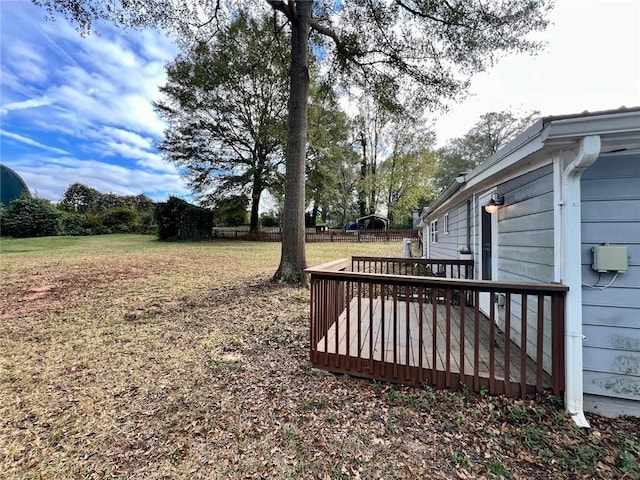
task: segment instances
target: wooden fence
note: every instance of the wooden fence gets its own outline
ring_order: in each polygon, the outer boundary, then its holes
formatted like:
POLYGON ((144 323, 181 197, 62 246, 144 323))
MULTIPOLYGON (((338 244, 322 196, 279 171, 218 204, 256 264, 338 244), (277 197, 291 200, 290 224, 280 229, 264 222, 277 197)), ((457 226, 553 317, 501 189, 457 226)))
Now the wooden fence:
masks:
MULTIPOLYGON (((390 230, 361 230, 353 231, 335 230, 321 231, 319 232, 314 229, 307 229, 305 233, 305 243, 330 242, 374 242, 401 241, 405 238, 412 238, 417 241, 417 234, 415 230, 408 229, 390 230)), ((253 232, 237 230, 232 230, 214 229, 213 234, 213 239, 221 239, 245 241, 278 242, 282 241, 282 233, 265 231, 253 232)))

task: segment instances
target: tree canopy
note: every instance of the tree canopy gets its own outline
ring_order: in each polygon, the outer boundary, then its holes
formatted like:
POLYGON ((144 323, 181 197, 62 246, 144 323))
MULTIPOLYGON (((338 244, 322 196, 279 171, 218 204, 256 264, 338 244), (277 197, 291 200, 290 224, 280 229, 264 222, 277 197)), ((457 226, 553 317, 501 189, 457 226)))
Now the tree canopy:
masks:
POLYGON ((410 222, 413 211, 419 208, 424 198, 435 195, 432 179, 435 169, 435 155, 432 148, 435 138, 434 134, 406 117, 395 117, 391 123, 391 129, 388 142, 390 149, 390 154, 381 164, 379 168, 379 188, 384 196, 384 200, 387 207, 387 216, 392 225, 405 225, 410 222))
POLYGON ((452 140, 444 147, 437 151, 437 169, 433 179, 438 190, 446 188, 453 179, 463 172, 470 171, 495 153, 531 124, 540 113, 536 111, 519 114, 507 110, 499 112, 490 112, 483 114, 470 130, 463 136, 452 140))
POLYGON ((259 204, 263 191, 281 182, 279 167, 284 163, 284 146, 286 142, 286 107, 288 95, 288 81, 287 76, 288 52, 283 46, 286 38, 267 17, 251 18, 242 12, 218 34, 217 41, 212 43, 198 42, 195 47, 182 54, 167 67, 168 83, 160 89, 166 99, 155 104, 156 109, 168 122, 164 140, 158 144, 167 159, 181 167, 190 186, 203 204, 217 205, 222 199, 243 195, 251 199, 250 229, 255 232, 259 226, 259 204))
POLYGON ((351 177, 356 154, 352 145, 349 121, 346 114, 340 109, 334 90, 324 85, 314 84, 312 88, 309 107, 309 134, 307 152, 307 202, 311 207, 311 219, 314 226, 319 214, 325 223, 330 215, 341 224, 345 224, 353 186, 348 184, 347 199, 343 194, 347 177, 351 177))
MULTIPOLYGON (((344 1, 334 0, 264 0, 266 4, 285 19, 290 29, 289 89, 282 252, 280 265, 274 277, 277 282, 297 283, 306 281, 302 271, 306 265, 304 238, 305 179, 309 84, 312 73, 309 67, 309 50, 311 46, 322 52, 326 65, 326 75, 348 87, 365 90, 389 111, 400 111, 409 104, 414 111, 441 106, 443 100, 459 97, 468 85, 470 76, 491 66, 501 54, 512 52, 535 52, 541 45, 528 37, 528 33, 546 28, 546 16, 553 2, 544 0, 460 0, 452 1, 390 0, 344 1)), ((122 0, 104 3, 98 0, 32 0, 52 11, 61 11, 85 30, 94 19, 107 19, 120 24, 155 24, 164 27, 174 24, 174 31, 185 31, 190 27, 198 27, 208 35, 217 35, 221 24, 230 20, 241 5, 250 5, 255 14, 262 14, 262 9, 254 2, 223 2, 219 0, 188 3, 157 0, 122 0)))

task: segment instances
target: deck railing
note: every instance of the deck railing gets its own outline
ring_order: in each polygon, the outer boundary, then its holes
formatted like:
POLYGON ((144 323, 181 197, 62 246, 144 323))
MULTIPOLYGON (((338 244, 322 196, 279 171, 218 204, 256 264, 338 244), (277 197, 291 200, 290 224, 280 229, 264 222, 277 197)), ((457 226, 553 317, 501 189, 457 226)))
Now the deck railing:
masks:
POLYGON ((467 261, 433 260, 421 263, 414 259, 370 259, 354 257, 351 264, 369 271, 374 264, 374 272, 347 271, 349 262, 344 259, 306 270, 311 275, 311 308, 310 359, 314 366, 331 371, 388 381, 418 385, 426 383, 436 387, 456 389, 463 385, 474 391, 523 397, 530 393, 550 390, 558 396, 564 391, 564 299, 568 287, 557 284, 520 284, 404 274, 411 271, 410 263, 436 265, 430 272, 440 272, 439 265, 468 266, 467 261))
POLYGON ((459 278, 472 279, 474 262, 470 260, 445 259, 408 258, 384 257, 353 256, 351 263, 351 271, 370 273, 377 273, 397 275, 432 276, 450 278, 459 278))

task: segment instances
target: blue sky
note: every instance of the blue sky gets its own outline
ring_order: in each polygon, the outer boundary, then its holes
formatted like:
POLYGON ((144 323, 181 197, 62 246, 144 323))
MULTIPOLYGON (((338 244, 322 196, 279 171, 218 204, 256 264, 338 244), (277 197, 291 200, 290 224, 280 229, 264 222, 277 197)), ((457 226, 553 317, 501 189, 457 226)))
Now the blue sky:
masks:
POLYGON ((483 113, 508 109, 526 111, 538 111, 544 116, 603 110, 640 106, 640 0, 555 0, 555 7, 550 16, 551 25, 536 37, 547 42, 546 48, 536 56, 513 55, 503 59, 492 70, 474 76, 466 101, 453 105, 449 113, 438 118, 436 128, 440 143, 465 134, 483 113))
MULTIPOLYGON (((66 21, 46 22, 44 11, 27 0, 0 0, 0 161, 17 171, 36 195, 58 201, 69 184, 80 182, 102 191, 123 194, 145 193, 155 200, 164 199, 170 194, 188 197, 188 191, 174 166, 165 162, 153 146, 162 136, 164 125, 153 111, 151 101, 158 98, 158 87, 166 82, 164 66, 177 55, 177 48, 164 35, 151 31, 121 31, 107 25, 99 26, 99 34, 83 38, 66 21)), ((553 23, 540 37, 548 41, 547 49, 534 58, 524 55, 507 57, 489 72, 478 75, 473 79, 469 98, 453 106, 447 115, 434 115, 434 123, 440 145, 452 138, 463 135, 483 113, 506 109, 539 110, 544 116, 640 105, 640 0, 557 0, 551 19, 553 23)))
POLYGON ((1 1, 0 6, 0 56, 1 62, 0 93, 0 161, 18 172, 36 195, 55 201, 59 200, 68 185, 77 182, 84 183, 101 191, 122 194, 144 193, 157 200, 166 198, 168 194, 186 196, 188 192, 174 167, 163 160, 153 145, 162 137, 164 125, 153 111, 151 102, 158 98, 158 86, 165 83, 164 65, 175 57, 178 49, 163 36, 153 31, 120 31, 107 25, 99 27, 99 36, 81 37, 72 26, 63 20, 48 22, 44 20, 45 12, 28 1, 1 1))

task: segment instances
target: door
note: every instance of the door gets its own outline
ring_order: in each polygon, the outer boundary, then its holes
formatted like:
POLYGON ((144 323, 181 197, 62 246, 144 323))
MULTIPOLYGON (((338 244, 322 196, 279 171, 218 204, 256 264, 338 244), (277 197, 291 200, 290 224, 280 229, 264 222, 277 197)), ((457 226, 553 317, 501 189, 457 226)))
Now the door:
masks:
MULTIPOLYGON (((478 207, 479 229, 478 244, 476 250, 479 254, 479 278, 482 280, 497 280, 498 275, 497 266, 497 230, 498 224, 497 217, 497 213, 491 214, 487 212, 484 207, 497 191, 493 190, 484 194, 479 197, 478 207)), ((490 316, 490 297, 489 293, 480 293, 480 309, 485 315, 490 316)))

